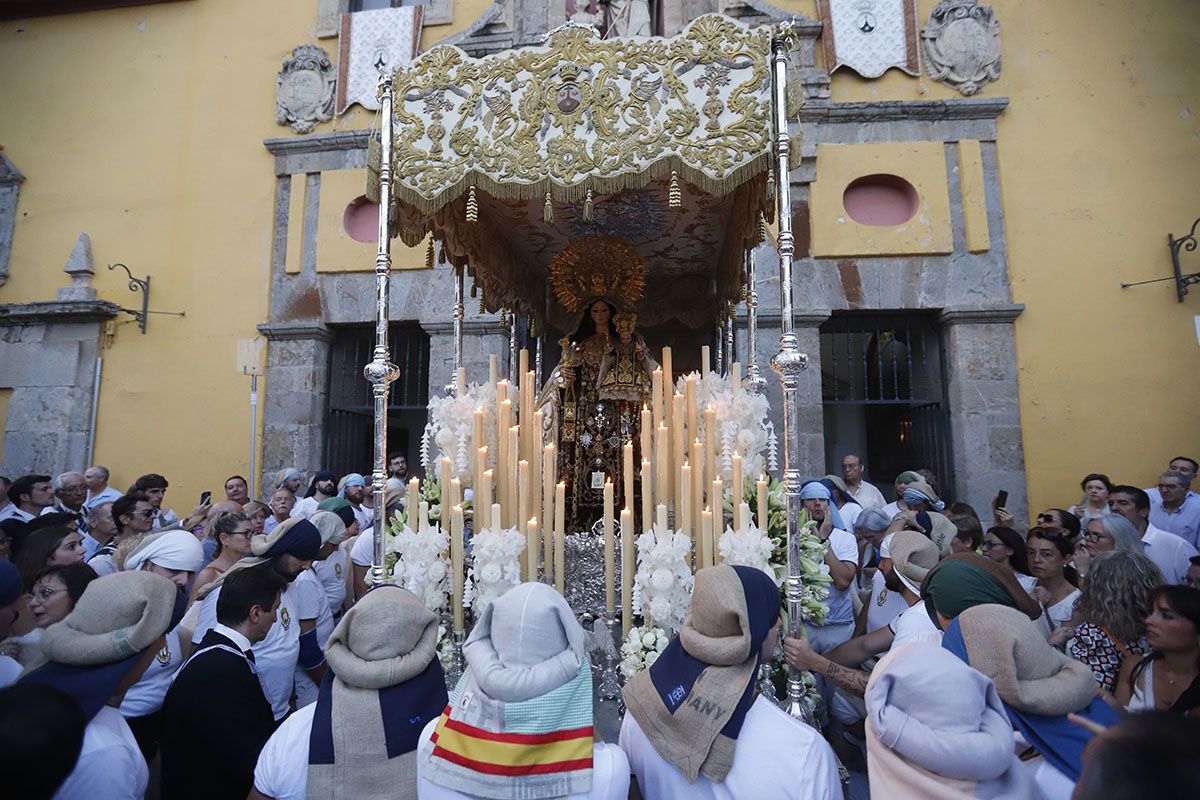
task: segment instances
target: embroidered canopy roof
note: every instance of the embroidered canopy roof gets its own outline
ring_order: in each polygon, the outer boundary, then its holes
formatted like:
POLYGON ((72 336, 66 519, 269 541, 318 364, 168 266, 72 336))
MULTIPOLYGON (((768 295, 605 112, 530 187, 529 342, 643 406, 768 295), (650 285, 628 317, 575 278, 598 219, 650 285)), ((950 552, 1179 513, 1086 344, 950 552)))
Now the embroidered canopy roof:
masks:
MULTIPOLYGON (((571 240, 590 233, 619 236, 637 250, 647 267, 647 289, 637 312, 646 325, 676 319, 694 328, 713 321, 717 309, 740 299, 744 253, 758 241, 760 217, 771 213, 768 180, 771 162, 770 28, 751 29, 723 15, 696 18, 677 38, 603 39, 589 26, 567 25, 551 33, 544 44, 474 59, 450 45, 434 48, 394 74, 392 230, 405 244, 416 245, 431 231, 451 263, 465 267, 481 289, 487 310, 508 307, 565 329, 565 312, 546 299, 546 267, 571 240)), ((378 199, 379 146, 371 142, 368 197, 378 199)))

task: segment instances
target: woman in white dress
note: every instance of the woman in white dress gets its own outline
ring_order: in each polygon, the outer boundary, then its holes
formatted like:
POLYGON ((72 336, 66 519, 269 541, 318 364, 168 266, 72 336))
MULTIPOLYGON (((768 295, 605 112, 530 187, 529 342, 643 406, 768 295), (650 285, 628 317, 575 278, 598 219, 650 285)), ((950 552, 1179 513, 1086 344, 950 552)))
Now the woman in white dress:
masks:
POLYGON ((1151 612, 1146 618, 1146 640, 1152 649, 1146 656, 1132 655, 1124 660, 1114 693, 1115 699, 1129 711, 1168 710, 1178 714, 1200 715, 1200 589, 1181 586, 1161 586, 1151 594, 1151 612))
POLYGON ((1073 553, 1073 546, 1067 537, 1057 530, 1035 527, 1030 530, 1026 540, 1026 554, 1031 574, 1037 580, 1032 594, 1043 607, 1042 623, 1046 637, 1055 629, 1068 623, 1073 618, 1075 602, 1081 593, 1071 579, 1074 575, 1074 570, 1068 567, 1068 560, 1073 553))

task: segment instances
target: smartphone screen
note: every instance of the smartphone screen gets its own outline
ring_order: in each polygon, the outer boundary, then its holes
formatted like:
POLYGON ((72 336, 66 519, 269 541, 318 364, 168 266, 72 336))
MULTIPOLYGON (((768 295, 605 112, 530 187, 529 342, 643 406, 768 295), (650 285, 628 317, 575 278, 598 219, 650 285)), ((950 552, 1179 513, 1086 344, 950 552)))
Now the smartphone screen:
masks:
POLYGON ((200 497, 200 505, 204 505, 209 503, 212 495, 211 491, 203 491, 200 497))
POLYGON ((997 496, 996 504, 998 508, 1005 508, 1008 496, 1008 492, 1005 490, 1000 490, 997 496))

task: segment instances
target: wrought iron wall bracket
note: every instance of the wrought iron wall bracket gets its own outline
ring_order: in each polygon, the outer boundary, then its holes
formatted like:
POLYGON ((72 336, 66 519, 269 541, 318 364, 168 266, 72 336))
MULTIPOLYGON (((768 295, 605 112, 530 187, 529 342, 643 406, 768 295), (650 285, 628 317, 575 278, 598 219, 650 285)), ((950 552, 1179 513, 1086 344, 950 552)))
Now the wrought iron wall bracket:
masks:
POLYGON ((122 307, 120 310, 131 315, 137 323, 141 333, 146 334, 148 315, 152 313, 172 315, 183 317, 187 316, 185 312, 150 311, 149 306, 150 288, 151 278, 149 274, 143 279, 135 278, 128 267, 121 263, 108 264, 108 271, 119 267, 125 271, 128 278, 128 286, 131 292, 142 294, 142 302, 140 310, 122 307))
POLYGON ((1177 239, 1173 234, 1168 234, 1168 243, 1172 262, 1173 276, 1130 283, 1120 283, 1121 288, 1126 288, 1171 280, 1175 282, 1178 302, 1182 303, 1188 292, 1188 287, 1195 284, 1200 283, 1200 272, 1183 273, 1180 262, 1180 251, 1185 250, 1189 252, 1195 251, 1198 245, 1197 230, 1200 225, 1200 217, 1191 226, 1188 234, 1177 239))

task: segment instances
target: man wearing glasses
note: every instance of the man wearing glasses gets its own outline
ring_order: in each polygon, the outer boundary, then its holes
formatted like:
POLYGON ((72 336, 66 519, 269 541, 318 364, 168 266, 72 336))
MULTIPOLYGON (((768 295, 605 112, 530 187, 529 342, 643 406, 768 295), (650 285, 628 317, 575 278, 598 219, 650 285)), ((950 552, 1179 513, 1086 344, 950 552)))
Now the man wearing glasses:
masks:
MULTIPOLYGON (((1168 471, 1180 472, 1187 477, 1189 483, 1196 479, 1200 466, 1194 459, 1184 456, 1178 456, 1171 459, 1168 465, 1168 471)), ((1161 495, 1157 486, 1152 486, 1145 490, 1150 499, 1151 503, 1161 502, 1161 495)), ((1198 497, 1196 492, 1189 491, 1188 494, 1194 497, 1198 497)))
POLYGON ((112 503, 111 512, 116 528, 116 535, 108 542, 103 544, 87 563, 101 576, 114 573, 118 571, 113 555, 120 543, 135 536, 149 532, 152 527, 155 514, 155 509, 147 495, 141 492, 130 492, 112 503))
POLYGON ((1200 536, 1200 497, 1190 492, 1190 478, 1184 473, 1176 471, 1167 471, 1160 475, 1157 486, 1160 498, 1157 502, 1151 498, 1150 523, 1160 529, 1176 534, 1195 547, 1200 536))
POLYGON ((887 501, 876 487, 862 479, 863 473, 863 464, 860 456, 848 454, 842 458, 841 466, 843 479, 846 485, 847 492, 860 507, 864 510, 877 507, 883 507, 887 501))

